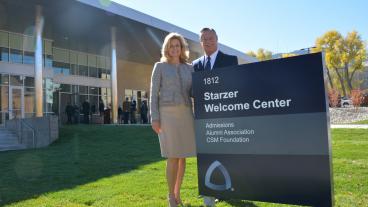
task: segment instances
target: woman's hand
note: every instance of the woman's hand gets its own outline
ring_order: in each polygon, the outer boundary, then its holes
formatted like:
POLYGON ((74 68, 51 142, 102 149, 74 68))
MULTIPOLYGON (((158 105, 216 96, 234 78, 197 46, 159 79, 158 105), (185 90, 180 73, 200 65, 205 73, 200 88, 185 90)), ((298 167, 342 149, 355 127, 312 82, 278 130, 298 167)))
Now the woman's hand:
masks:
POLYGON ((161 128, 160 121, 153 121, 151 125, 152 125, 152 129, 158 134, 161 132, 161 128))

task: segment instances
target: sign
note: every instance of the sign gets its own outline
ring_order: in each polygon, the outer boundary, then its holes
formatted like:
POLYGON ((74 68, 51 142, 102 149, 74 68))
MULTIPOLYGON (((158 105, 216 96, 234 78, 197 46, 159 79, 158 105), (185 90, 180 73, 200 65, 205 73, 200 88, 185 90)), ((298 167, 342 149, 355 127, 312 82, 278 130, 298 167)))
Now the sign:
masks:
POLYGON ((224 199, 230 198, 291 204, 329 207, 333 204, 331 155, 329 134, 328 106, 326 100, 322 57, 321 53, 305 55, 229 67, 211 71, 197 72, 193 74, 193 88, 195 104, 195 127, 198 162, 199 194, 224 199))

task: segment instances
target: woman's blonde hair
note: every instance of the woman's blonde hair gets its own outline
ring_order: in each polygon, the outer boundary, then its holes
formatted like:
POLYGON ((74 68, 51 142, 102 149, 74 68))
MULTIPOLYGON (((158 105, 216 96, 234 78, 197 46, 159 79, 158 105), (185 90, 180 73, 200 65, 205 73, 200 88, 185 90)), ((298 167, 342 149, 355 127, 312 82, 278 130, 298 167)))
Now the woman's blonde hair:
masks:
POLYGON ((161 51, 161 57, 160 61, 163 62, 170 62, 170 58, 171 59, 168 52, 170 45, 171 40, 176 39, 180 42, 181 47, 181 51, 179 59, 180 63, 188 63, 189 56, 189 52, 187 43, 183 36, 177 33, 169 33, 165 38, 161 51))

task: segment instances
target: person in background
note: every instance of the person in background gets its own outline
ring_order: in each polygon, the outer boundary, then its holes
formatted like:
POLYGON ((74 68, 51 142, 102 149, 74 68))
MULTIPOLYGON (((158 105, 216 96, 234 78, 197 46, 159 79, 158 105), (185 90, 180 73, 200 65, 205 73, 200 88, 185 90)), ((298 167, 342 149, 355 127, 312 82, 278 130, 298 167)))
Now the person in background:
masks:
POLYGON ((143 124, 147 124, 148 122, 147 116, 148 110, 147 101, 145 100, 143 100, 141 106, 140 110, 141 116, 141 123, 143 124))
POLYGON ((74 122, 75 124, 79 124, 80 120, 80 110, 77 104, 76 103, 73 107, 73 116, 74 122))
POLYGON ((130 104, 129 99, 127 96, 125 100, 123 103, 123 116, 124 124, 128 124, 129 118, 129 114, 130 104))
POLYGON ((134 99, 131 103, 130 108, 130 116, 131 124, 136 124, 136 115, 137 105, 135 100, 134 99))
POLYGON ((88 101, 86 100, 85 100, 82 105, 82 108, 84 116, 84 122, 85 124, 89 124, 90 107, 90 105, 88 101))
POLYGON ((65 112, 67 115, 67 124, 72 124, 73 108, 73 107, 69 101, 66 106, 65 112))
POLYGON ((122 124, 123 116, 123 111, 121 105, 119 105, 118 110, 118 124, 122 124))

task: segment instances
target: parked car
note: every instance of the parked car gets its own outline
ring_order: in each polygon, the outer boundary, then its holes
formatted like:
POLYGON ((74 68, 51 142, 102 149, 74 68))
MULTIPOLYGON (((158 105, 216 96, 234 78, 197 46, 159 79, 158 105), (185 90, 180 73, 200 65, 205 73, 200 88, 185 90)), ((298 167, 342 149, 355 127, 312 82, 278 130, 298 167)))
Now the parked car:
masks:
POLYGON ((353 105, 353 103, 351 99, 347 97, 342 97, 341 100, 341 107, 352 107, 353 105))

